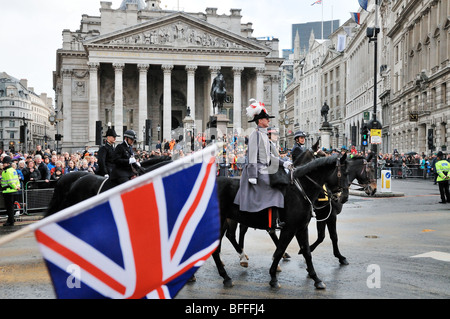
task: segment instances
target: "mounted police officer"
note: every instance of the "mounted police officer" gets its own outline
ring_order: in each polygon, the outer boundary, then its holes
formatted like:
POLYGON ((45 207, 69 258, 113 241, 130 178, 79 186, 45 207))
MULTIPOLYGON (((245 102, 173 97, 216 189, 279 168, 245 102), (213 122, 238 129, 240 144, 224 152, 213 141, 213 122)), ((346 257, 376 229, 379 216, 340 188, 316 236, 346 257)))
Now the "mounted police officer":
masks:
POLYGON ((114 167, 111 173, 110 178, 113 183, 117 185, 124 183, 133 178, 137 175, 132 166, 139 166, 134 156, 133 145, 137 138, 136 133, 132 130, 128 130, 124 132, 124 141, 115 148, 114 153, 114 167))
POLYGON ((117 135, 114 129, 110 127, 106 133, 106 141, 105 145, 101 146, 98 152, 98 162, 99 168, 97 174, 102 176, 106 176, 106 177, 110 176, 114 166, 114 158, 115 142, 117 135))
POLYGON ((5 207, 8 217, 7 221, 2 226, 14 226, 14 207, 15 197, 20 189, 20 183, 17 171, 11 166, 12 160, 10 156, 5 156, 3 159, 3 169, 1 183, 2 191, 4 199, 5 207))
POLYGON ((295 144, 294 145, 291 152, 292 158, 292 162, 294 162, 295 164, 296 159, 301 155, 304 150, 303 151, 303 146, 305 143, 306 134, 302 131, 297 131, 294 135, 295 144))
POLYGON ((251 212, 259 212, 268 209, 269 213, 269 229, 282 228, 283 224, 279 221, 278 214, 278 209, 284 208, 284 195, 279 189, 271 187, 269 174, 275 174, 280 166, 288 168, 291 163, 290 161, 285 161, 275 156, 271 150, 271 145, 269 141, 267 128, 269 127, 270 118, 275 118, 268 114, 263 104, 255 100, 251 100, 252 104, 247 109, 247 116, 252 119, 250 122, 255 122, 257 126, 255 131, 250 134, 248 142, 248 164, 244 167, 241 178, 239 190, 235 198, 234 203, 240 206, 240 211, 251 212))

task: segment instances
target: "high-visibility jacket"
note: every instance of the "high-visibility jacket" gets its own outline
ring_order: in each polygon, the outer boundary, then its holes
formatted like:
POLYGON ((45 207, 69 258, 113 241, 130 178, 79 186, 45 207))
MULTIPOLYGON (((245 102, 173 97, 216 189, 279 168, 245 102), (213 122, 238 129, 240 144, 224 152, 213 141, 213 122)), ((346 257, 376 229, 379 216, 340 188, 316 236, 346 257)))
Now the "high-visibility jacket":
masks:
POLYGON ((441 160, 436 163, 436 172, 438 175, 436 181, 438 182, 446 180, 450 180, 447 177, 448 174, 450 176, 449 171, 450 173, 450 163, 446 160, 441 160))
POLYGON ((12 167, 9 167, 2 172, 1 186, 4 194, 5 193, 12 193, 17 192, 17 187, 20 187, 20 183, 18 174, 16 170, 12 167))

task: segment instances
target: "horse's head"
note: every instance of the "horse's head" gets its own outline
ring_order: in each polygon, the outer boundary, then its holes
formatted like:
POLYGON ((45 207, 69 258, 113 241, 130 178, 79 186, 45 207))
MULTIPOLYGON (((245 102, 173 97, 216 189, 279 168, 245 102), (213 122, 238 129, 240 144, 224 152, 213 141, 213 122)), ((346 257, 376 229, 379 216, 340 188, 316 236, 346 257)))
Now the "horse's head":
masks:
POLYGON ((372 156, 369 155, 367 159, 363 157, 354 157, 348 160, 348 181, 350 186, 355 178, 358 182, 358 185, 362 186, 366 194, 372 196, 376 193, 377 187, 375 176, 375 171, 373 163, 371 162, 372 156))
POLYGON ((326 184, 327 188, 331 193, 330 196, 337 196, 339 193, 341 203, 345 203, 348 198, 347 168, 346 153, 342 156, 329 156, 317 159, 296 168, 293 174, 295 179, 300 181, 302 183, 307 183, 309 186, 303 186, 311 192, 321 191, 324 184, 326 184))
POLYGON ((333 172, 327 177, 326 183, 328 187, 333 195, 339 194, 339 201, 343 204, 348 201, 349 192, 348 175, 348 171, 347 154, 336 156, 335 164, 335 168, 333 172))

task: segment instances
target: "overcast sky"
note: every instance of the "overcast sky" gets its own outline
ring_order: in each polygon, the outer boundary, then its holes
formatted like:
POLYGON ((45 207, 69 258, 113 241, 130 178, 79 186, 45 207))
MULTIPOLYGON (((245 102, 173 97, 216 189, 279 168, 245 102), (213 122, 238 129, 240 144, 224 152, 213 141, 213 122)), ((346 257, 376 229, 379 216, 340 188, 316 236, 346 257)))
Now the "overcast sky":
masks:
MULTIPOLYGON (((0 70, 18 79, 27 78, 29 87, 34 87, 36 94, 47 93, 49 97, 54 97, 52 74, 56 67, 56 50, 62 47, 62 30, 67 29, 74 31, 79 30, 82 13, 94 16, 100 16, 100 0, 20 0, 3 3, 0 16, 0 70)), ((280 40, 280 49, 291 49, 291 34, 292 24, 318 21, 322 21, 322 5, 310 5, 317 0, 166 0, 162 0, 162 7, 171 10, 180 10, 188 12, 205 12, 206 7, 213 7, 218 9, 218 14, 229 14, 231 9, 241 9, 242 23, 253 22, 254 37, 265 36, 272 36, 280 40)), ((339 19, 341 24, 350 18, 350 12, 357 12, 359 8, 358 0, 323 0, 323 20, 339 19)), ((112 8, 117 9, 123 0, 109 0, 112 4, 112 8)))

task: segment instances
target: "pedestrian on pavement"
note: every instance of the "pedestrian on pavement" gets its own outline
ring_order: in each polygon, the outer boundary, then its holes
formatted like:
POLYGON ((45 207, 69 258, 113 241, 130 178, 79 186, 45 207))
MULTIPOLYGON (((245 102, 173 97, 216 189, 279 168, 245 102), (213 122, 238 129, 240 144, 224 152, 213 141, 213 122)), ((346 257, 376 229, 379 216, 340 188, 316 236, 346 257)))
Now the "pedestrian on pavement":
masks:
POLYGON ((10 156, 5 156, 3 159, 3 169, 1 183, 2 191, 4 199, 5 208, 8 216, 7 221, 2 226, 14 226, 14 207, 15 197, 18 193, 20 189, 20 183, 17 171, 11 166, 12 160, 10 156))
POLYGON ((449 186, 450 174, 449 176, 450 170, 450 164, 444 157, 443 153, 440 151, 437 155, 436 169, 437 177, 437 181, 439 188, 441 199, 441 203, 450 203, 450 195, 449 186))

